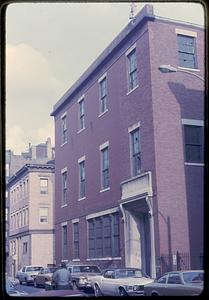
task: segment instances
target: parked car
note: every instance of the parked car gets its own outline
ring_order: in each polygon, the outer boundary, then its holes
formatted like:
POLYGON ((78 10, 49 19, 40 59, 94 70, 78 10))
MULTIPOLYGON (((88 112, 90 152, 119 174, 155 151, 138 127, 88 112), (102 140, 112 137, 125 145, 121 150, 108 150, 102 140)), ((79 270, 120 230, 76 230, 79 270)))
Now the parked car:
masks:
POLYGON ((157 279, 152 283, 149 284, 145 286, 144 291, 146 296, 181 296, 179 295, 186 296, 193 296, 201 294, 203 290, 204 275, 204 271, 202 270, 191 270, 189 271, 174 271, 166 273, 158 279, 157 279))
POLYGON ((41 268, 38 274, 35 276, 34 281, 34 287, 43 286, 45 286, 45 283, 49 281, 52 281, 52 277, 53 273, 57 270, 57 267, 47 267, 45 268, 41 268))
POLYGON ((27 296, 28 294, 27 292, 21 291, 16 288, 16 284, 12 281, 10 279, 6 278, 6 293, 10 296, 18 296, 22 297, 23 296, 27 296))
POLYGON ((144 286, 149 283, 153 282, 153 279, 146 275, 141 269, 137 268, 109 268, 104 271, 102 275, 99 275, 92 278, 92 285, 94 289, 95 295, 96 297, 104 295, 111 296, 135 296, 144 295, 144 286))
POLYGON ((73 288, 84 289, 92 289, 91 281, 91 277, 102 273, 100 268, 96 265, 86 264, 67 264, 67 269, 71 272, 73 288))
POLYGON ((36 276, 40 271, 43 266, 25 266, 19 270, 16 275, 16 277, 19 281, 20 285, 21 284, 24 282, 26 282, 27 285, 34 282, 34 279, 36 276))

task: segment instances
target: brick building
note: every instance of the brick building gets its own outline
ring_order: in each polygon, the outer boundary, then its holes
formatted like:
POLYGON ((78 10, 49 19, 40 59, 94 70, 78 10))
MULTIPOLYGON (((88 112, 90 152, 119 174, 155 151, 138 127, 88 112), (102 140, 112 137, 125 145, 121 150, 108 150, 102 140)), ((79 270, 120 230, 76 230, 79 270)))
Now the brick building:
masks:
POLYGON ((190 258, 185 267, 201 268, 200 259, 203 249, 203 147, 204 83, 194 76, 180 72, 169 74, 162 74, 158 69, 160 65, 167 64, 204 76, 204 29, 200 26, 155 16, 151 5, 146 5, 138 14, 133 22, 129 23, 76 82, 55 105, 51 114, 55 120, 55 255, 57 263, 66 259, 84 262, 93 262, 104 268, 113 263, 119 266, 140 266, 150 275, 154 277, 165 269, 177 269, 180 255, 190 258))

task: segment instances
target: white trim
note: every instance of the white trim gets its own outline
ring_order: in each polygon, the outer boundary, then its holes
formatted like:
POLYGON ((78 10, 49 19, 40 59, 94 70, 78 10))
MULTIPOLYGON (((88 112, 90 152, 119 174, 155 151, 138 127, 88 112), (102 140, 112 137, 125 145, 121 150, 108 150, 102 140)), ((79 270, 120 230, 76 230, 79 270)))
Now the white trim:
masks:
POLYGON ((68 206, 66 205, 68 204, 65 204, 61 205, 61 208, 68 206))
POLYGON ((116 208, 113 208, 102 211, 96 213, 90 214, 86 216, 86 220, 94 218, 108 214, 114 213, 119 211, 119 207, 114 207, 116 208))
POLYGON ((109 141, 106 141, 106 142, 100 145, 99 148, 100 151, 108 147, 109 147, 109 141))
POLYGON ((128 48, 128 49, 125 53, 126 57, 127 56, 135 49, 136 49, 136 41, 132 46, 128 48))
POLYGON ((76 259, 72 259, 73 262, 80 262, 80 259, 78 258, 76 259))
POLYGON ((106 72, 98 79, 98 83, 100 83, 102 80, 103 82, 103 78, 104 80, 107 76, 107 72, 106 72))
POLYGON ((78 134, 84 130, 85 130, 85 127, 83 127, 83 128, 78 130, 77 133, 78 134))
POLYGON ((83 94, 77 101, 77 103, 79 103, 85 98, 85 94, 83 94))
POLYGON ((74 218, 76 219, 72 219, 71 222, 74 223, 79 223, 79 218, 74 218))
POLYGON ((204 166, 204 163, 192 163, 186 162, 183 164, 190 166, 200 166, 200 167, 204 166))
POLYGON ((78 197, 78 201, 81 201, 86 199, 86 195, 85 197, 79 198, 78 197))
POLYGON ((130 133, 135 130, 139 128, 140 126, 140 121, 128 127, 128 132, 130 133))
POLYGON ((126 93, 126 95, 128 95, 138 88, 139 87, 138 83, 134 88, 126 93))
POLYGON ((119 257, 101 257, 103 258, 99 257, 101 258, 88 258, 85 260, 90 261, 91 261, 102 260, 100 261, 105 260, 120 260, 123 258, 119 257))
POLYGON ((62 228, 63 226, 67 226, 67 222, 62 222, 61 224, 62 228))
POLYGON ((194 72, 200 72, 200 69, 196 69, 185 67, 178 66, 177 68, 181 70, 186 70, 194 72))
POLYGON ((67 167, 64 167, 66 168, 61 169, 61 174, 63 174, 63 173, 67 172, 67 167))
POLYGON ((65 112, 61 115, 61 119, 62 119, 67 116, 67 111, 65 112))
POLYGON ((99 191, 101 192, 99 193, 105 192, 110 190, 110 187, 108 187, 99 191))
POLYGON ((187 125, 202 126, 204 126, 204 121, 203 120, 189 119, 182 119, 182 124, 187 125))
POLYGON ((185 30, 186 29, 175 28, 175 33, 178 34, 187 36, 196 37, 197 37, 197 32, 193 31, 185 30))
POLYGON ((106 109, 106 110, 98 115, 98 117, 99 117, 103 116, 107 111, 108 113, 108 109, 106 109))
POLYGON ((78 159, 78 163, 80 164, 82 162, 86 160, 85 154, 84 156, 83 156, 78 159))

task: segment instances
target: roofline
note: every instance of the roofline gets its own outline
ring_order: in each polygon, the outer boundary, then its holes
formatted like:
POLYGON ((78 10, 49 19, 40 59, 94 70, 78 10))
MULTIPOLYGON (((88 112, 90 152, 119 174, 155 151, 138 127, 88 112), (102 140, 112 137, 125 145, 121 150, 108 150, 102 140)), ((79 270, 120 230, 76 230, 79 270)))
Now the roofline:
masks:
POLYGON ((65 93, 58 101, 53 107, 53 110, 50 115, 55 117, 65 104, 75 95, 78 90, 82 88, 89 79, 98 69, 105 61, 121 44, 129 35, 133 33, 135 29, 142 25, 146 20, 154 21, 155 19, 161 21, 180 24, 190 26, 196 27, 200 29, 204 29, 204 27, 200 25, 193 24, 188 22, 180 21, 172 19, 156 16, 154 15, 153 6, 147 3, 138 13, 134 19, 134 22, 130 21, 120 33, 116 37, 104 50, 96 59, 79 78, 65 93))
POLYGON ((9 178, 7 185, 9 187, 14 183, 19 180, 22 175, 31 171, 32 170, 36 169, 37 170, 43 169, 48 170, 54 170, 55 168, 54 164, 25 164, 22 168, 17 171, 11 178, 9 178))
POLYGON ((136 16, 133 23, 133 21, 130 21, 125 27, 116 37, 105 49, 96 59, 89 67, 71 87, 60 99, 55 105, 54 104, 53 110, 50 116, 55 116, 62 107, 69 101, 82 85, 84 85, 86 82, 90 77, 101 65, 119 46, 138 26, 142 25, 145 20, 154 20, 155 17, 153 13, 153 6, 149 4, 148 4, 143 7, 143 8, 136 16))

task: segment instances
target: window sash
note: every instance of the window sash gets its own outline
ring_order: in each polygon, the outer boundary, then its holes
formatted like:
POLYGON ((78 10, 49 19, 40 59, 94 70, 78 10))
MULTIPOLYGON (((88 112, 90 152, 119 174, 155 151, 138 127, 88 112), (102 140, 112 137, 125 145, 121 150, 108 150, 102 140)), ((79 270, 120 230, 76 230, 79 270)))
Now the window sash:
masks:
POLYGON ((62 143, 65 143, 67 140, 67 126, 66 117, 65 115, 62 119, 62 136, 61 134, 62 138, 62 143))
POLYGON ((185 158, 186 162, 201 163, 203 162, 203 128, 202 126, 190 125, 184 125, 184 129, 185 149, 185 158))
POLYGON ((179 62, 180 66, 184 67, 195 68, 196 66, 195 47, 195 41, 194 37, 179 35, 177 36, 178 45, 179 51, 178 49, 179 55, 179 62))
POLYGON ((66 204, 67 202, 67 172, 63 172, 65 173, 62 173, 62 205, 66 204))
POLYGON ((79 166, 79 172, 80 170, 79 174, 80 172, 79 177, 80 177, 79 180, 80 190, 79 188, 80 192, 80 196, 81 198, 85 196, 85 161, 84 161, 80 163, 79 166))
POLYGON ((79 223, 74 223, 73 226, 73 254, 74 258, 79 258, 79 223))
POLYGON ((136 87, 138 83, 137 76, 137 62, 136 55, 136 51, 135 49, 126 57, 128 57, 128 61, 129 77, 129 90, 131 90, 135 87, 136 87))
POLYGON ((133 176, 135 176, 140 173, 141 169, 141 159, 140 142, 140 136, 139 129, 134 130, 136 131, 131 132, 131 136, 132 152, 132 162, 133 176))
POLYGON ((79 113, 80 125, 80 129, 83 129, 85 127, 84 120, 85 115, 84 106, 84 100, 81 100, 79 103, 79 113))
POLYGON ((48 179, 41 178, 40 181, 40 193, 43 194, 47 194, 48 192, 48 179))
POLYGON ((65 225, 66 226, 62 226, 62 254, 64 258, 67 254, 67 226, 65 225))
POLYGON ((47 207, 40 207, 39 210, 39 219, 41 223, 47 223, 48 221, 49 208, 47 207))

